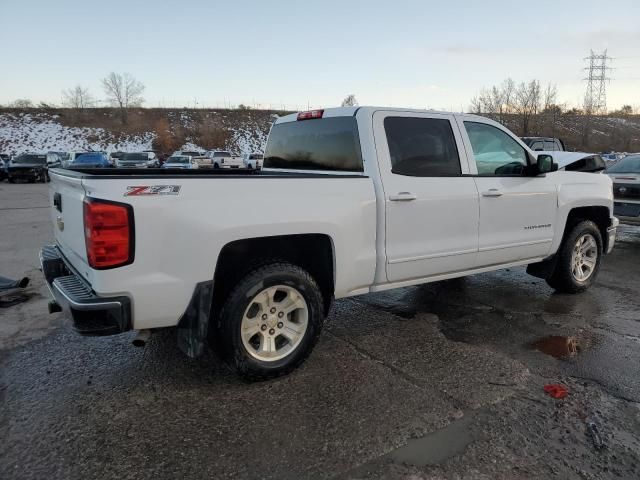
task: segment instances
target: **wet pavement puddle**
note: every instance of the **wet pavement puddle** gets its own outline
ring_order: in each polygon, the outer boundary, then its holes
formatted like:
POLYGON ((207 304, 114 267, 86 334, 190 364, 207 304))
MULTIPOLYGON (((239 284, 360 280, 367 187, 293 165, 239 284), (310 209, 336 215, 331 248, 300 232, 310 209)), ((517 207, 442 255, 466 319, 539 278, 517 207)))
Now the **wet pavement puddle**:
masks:
POLYGON ((395 450, 385 456, 395 462, 409 465, 420 466, 441 464, 448 459, 464 451, 473 440, 469 427, 471 423, 472 419, 469 414, 451 423, 448 426, 419 438, 410 440, 406 445, 395 450))
POLYGON ((543 338, 532 343, 532 347, 539 351, 557 358, 562 358, 575 356, 579 352, 579 347, 575 338, 576 337, 559 336, 552 335, 543 338))

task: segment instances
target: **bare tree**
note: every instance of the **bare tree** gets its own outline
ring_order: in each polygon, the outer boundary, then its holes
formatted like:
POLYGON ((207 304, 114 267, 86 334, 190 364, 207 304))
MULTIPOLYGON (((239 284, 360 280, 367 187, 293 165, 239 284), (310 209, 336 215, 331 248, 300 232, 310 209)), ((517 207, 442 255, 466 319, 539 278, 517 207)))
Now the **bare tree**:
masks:
POLYGON ((29 99, 18 99, 13 102, 12 102, 10 106, 16 108, 34 108, 33 102, 29 99))
POLYGON ((546 88, 544 92, 544 111, 550 110, 556 105, 557 99, 557 86, 554 84, 548 83, 546 88))
POLYGON ((354 94, 348 94, 342 102, 341 106, 343 107, 350 106, 358 106, 358 103, 354 94))
POLYGON ((541 91, 540 82, 537 80, 533 80, 528 83, 522 82, 515 91, 514 100, 514 108, 516 112, 520 117, 521 123, 521 135, 525 136, 529 133, 531 120, 540 110, 541 102, 541 91))
POLYGON ((120 109, 121 118, 123 123, 127 123, 127 114, 129 108, 134 107, 141 106, 144 101, 143 94, 145 87, 141 82, 137 80, 129 73, 119 74, 112 72, 102 80, 102 83, 108 102, 120 109))
POLYGON ((81 111, 94 106, 96 102, 95 98, 89 92, 88 88, 78 85, 71 89, 63 90, 62 95, 63 105, 67 107, 76 109, 81 111))

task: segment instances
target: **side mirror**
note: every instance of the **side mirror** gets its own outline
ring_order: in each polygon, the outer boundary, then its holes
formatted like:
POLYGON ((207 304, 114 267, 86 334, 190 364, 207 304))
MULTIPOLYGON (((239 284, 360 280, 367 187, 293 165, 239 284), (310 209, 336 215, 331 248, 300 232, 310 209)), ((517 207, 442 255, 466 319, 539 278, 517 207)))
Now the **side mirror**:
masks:
POLYGON ((541 154, 537 156, 537 174, 544 174, 558 170, 558 165, 553 162, 553 156, 545 154, 541 154))

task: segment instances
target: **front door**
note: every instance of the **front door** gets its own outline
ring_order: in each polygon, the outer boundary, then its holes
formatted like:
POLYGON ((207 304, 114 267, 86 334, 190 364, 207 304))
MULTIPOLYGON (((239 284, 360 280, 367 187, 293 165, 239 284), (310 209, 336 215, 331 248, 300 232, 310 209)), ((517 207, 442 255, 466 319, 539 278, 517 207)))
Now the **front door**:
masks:
POLYGON ((479 214, 478 195, 473 177, 465 176, 469 171, 460 133, 452 115, 380 111, 373 114, 374 134, 385 198, 386 269, 389 282, 399 282, 467 270, 475 265, 478 246, 478 226, 479 214))
POLYGON ((548 256, 554 235, 557 209, 557 192, 553 174, 542 176, 526 175, 529 156, 523 146, 505 130, 498 126, 480 121, 461 120, 459 124, 468 145, 467 149, 473 156, 471 168, 476 170, 475 180, 479 194, 480 212, 478 267, 482 267, 548 256))

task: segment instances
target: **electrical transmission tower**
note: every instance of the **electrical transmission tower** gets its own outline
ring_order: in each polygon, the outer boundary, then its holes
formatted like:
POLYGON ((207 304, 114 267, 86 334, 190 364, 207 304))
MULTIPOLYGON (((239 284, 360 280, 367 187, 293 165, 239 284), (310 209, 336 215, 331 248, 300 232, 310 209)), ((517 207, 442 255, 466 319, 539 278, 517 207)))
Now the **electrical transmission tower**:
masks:
POLYGON ((588 71, 588 76, 582 80, 587 81, 587 86, 584 103, 584 109, 586 114, 605 114, 607 109, 606 104, 606 84, 611 79, 607 76, 607 72, 612 69, 607 66, 607 62, 613 59, 607 55, 607 49, 601 54, 595 54, 591 49, 591 55, 583 60, 589 60, 589 67, 586 67, 584 70, 588 71))

